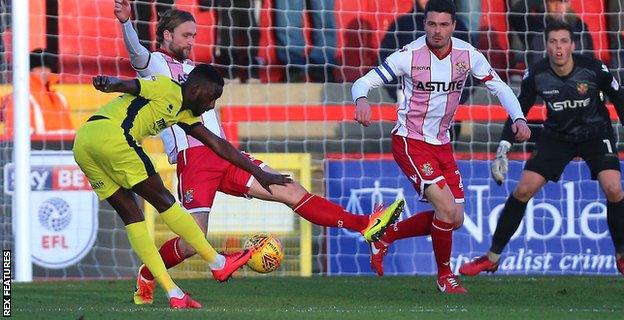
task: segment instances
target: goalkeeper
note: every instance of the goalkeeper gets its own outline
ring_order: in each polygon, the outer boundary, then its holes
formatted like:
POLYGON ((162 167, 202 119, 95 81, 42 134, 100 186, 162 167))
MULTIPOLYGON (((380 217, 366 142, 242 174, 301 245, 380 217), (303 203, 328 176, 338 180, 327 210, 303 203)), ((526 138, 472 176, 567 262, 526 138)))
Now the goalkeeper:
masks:
POLYGON ((167 226, 192 246, 209 265, 215 278, 226 279, 236 270, 249 260, 250 253, 247 249, 237 254, 219 255, 208 242, 190 214, 177 203, 174 197, 165 187, 151 160, 141 147, 139 141, 149 135, 154 135, 176 123, 188 133, 209 147, 220 156, 252 174, 259 183, 268 191, 271 184, 284 185, 292 181, 287 176, 265 172, 244 156, 229 143, 213 134, 201 124, 200 115, 215 106, 215 100, 221 96, 224 83, 222 78, 211 65, 199 65, 189 74, 186 82, 181 85, 165 76, 157 76, 150 79, 136 79, 123 81, 113 77, 99 76, 93 78, 93 85, 100 91, 125 93, 102 107, 77 131, 73 148, 75 159, 101 201, 106 200, 116 211, 125 224, 130 244, 139 257, 149 268, 154 276, 167 293, 172 308, 198 308, 202 306, 180 290, 170 277, 156 247, 150 237, 143 216, 132 193, 136 193, 147 201, 156 209, 167 226))
MULTIPOLYGON (((618 83, 599 60, 571 53, 575 48, 574 35, 570 26, 562 21, 555 21, 546 26, 545 33, 547 57, 538 62, 527 71, 522 82, 519 100, 526 115, 533 105, 538 94, 547 106, 547 115, 542 133, 530 158, 526 163, 518 184, 507 200, 499 218, 490 249, 487 254, 461 266, 459 270, 462 275, 474 276, 484 271, 495 272, 498 268, 501 253, 520 224, 529 200, 550 180, 556 182, 567 164, 575 157, 582 157, 590 168, 592 179, 598 181, 607 199, 607 222, 615 249, 617 268, 624 276, 624 194, 622 190, 620 167, 611 121, 601 93, 607 95, 616 108, 620 121, 624 120, 624 96, 618 83)), ((504 181, 508 166, 506 154, 514 141, 509 118, 505 125, 495 159, 491 168, 494 179, 500 186, 504 181)))

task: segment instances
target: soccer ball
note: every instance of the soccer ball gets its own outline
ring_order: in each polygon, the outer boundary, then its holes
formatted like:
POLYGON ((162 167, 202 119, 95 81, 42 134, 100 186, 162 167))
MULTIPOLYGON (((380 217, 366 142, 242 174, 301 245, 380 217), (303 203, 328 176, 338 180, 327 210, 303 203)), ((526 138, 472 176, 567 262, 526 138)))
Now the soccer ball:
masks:
POLYGON ((255 250, 251 257, 247 263, 247 266, 251 269, 259 273, 268 273, 277 270, 282 263, 284 256, 283 246, 279 239, 267 233, 259 233, 252 236, 245 242, 244 246, 246 249, 250 249, 254 248, 255 250))

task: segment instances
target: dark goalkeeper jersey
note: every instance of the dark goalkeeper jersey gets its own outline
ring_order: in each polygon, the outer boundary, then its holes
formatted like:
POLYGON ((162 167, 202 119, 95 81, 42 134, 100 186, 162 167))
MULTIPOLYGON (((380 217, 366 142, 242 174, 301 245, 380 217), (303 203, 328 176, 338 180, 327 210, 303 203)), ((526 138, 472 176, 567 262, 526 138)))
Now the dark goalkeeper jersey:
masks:
MULTIPOLYGON (((537 96, 541 97, 547 109, 547 114, 542 134, 547 134, 558 139, 568 141, 583 141, 597 137, 607 130, 612 131, 611 122, 608 111, 605 106, 603 93, 607 95, 616 108, 619 118, 622 123, 624 112, 624 96, 617 82, 603 63, 595 59, 584 56, 573 54, 574 68, 568 76, 560 77, 551 69, 548 58, 543 59, 527 70, 522 81, 520 94, 518 98, 524 113, 526 115, 535 102, 537 96)), ((511 128, 511 120, 508 118, 500 140, 515 141, 511 128)))

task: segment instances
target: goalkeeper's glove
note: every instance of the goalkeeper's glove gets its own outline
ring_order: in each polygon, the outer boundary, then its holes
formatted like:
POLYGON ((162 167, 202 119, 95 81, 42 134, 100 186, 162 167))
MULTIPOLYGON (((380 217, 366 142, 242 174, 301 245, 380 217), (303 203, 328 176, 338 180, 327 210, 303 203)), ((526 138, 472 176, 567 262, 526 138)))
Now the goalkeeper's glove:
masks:
POLYGON ((491 165, 491 173, 493 178, 498 185, 502 185, 505 179, 506 175, 508 171, 508 164, 507 153, 511 147, 511 143, 505 140, 501 140, 497 149, 496 153, 496 157, 491 165))

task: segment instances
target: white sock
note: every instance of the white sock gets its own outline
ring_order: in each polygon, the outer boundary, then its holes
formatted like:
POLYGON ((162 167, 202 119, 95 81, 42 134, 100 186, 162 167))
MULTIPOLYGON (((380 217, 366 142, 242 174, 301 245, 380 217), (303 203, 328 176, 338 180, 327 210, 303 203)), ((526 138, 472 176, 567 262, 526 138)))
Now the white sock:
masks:
POLYGON ((225 265, 225 257, 222 255, 220 254, 216 256, 214 261, 213 262, 209 264, 210 269, 213 270, 218 270, 222 269, 225 265))
POLYGON ((176 287, 167 292, 168 297, 171 298, 177 298, 179 299, 183 297, 184 296, 184 292, 178 287, 176 285, 176 287))
POLYGON ((492 252, 488 252, 487 257, 488 255, 488 259, 492 262, 495 263, 499 261, 501 255, 492 252))

